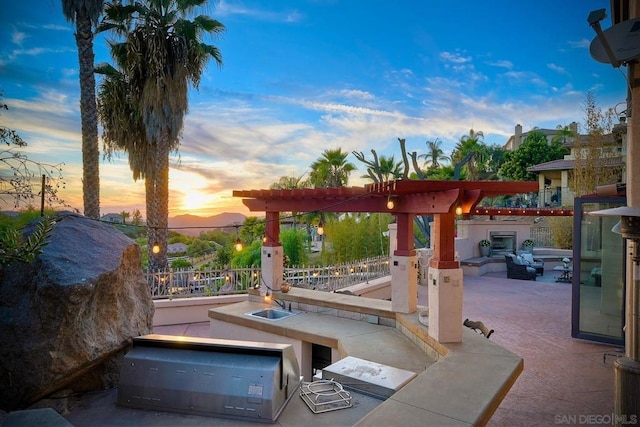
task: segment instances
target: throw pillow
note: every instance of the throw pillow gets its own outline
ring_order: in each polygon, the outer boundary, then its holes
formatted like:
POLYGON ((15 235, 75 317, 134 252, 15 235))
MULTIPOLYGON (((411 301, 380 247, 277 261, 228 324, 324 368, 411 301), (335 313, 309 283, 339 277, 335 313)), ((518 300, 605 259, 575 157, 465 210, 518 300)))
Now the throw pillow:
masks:
POLYGON ((527 253, 522 255, 523 260, 529 265, 533 265, 534 261, 533 256, 533 254, 527 253))

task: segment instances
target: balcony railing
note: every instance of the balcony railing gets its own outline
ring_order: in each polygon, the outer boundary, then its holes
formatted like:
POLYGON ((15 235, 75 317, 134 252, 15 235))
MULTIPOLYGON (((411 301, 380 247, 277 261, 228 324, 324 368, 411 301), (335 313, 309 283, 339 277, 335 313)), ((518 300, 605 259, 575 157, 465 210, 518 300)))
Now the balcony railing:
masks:
MULTIPOLYGON (((145 276, 153 299, 177 298, 241 294, 261 283, 261 270, 259 266, 249 268, 234 268, 201 270, 187 269, 147 272, 145 276)), ((309 288, 329 292, 369 280, 385 276, 390 274, 388 256, 380 256, 346 264, 327 267, 307 266, 284 268, 284 280, 293 286, 309 288)))

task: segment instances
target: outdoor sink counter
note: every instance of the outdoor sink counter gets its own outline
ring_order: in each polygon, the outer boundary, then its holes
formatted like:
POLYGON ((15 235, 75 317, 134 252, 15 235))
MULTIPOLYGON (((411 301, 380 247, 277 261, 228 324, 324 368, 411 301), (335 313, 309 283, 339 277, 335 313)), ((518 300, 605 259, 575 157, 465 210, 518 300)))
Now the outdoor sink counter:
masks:
MULTIPOLYGON (((490 341, 483 336, 465 328, 462 343, 446 344, 438 343, 428 336, 428 327, 419 322, 418 314, 424 307, 419 307, 417 313, 403 314, 391 312, 391 302, 336 293, 328 293, 295 288, 284 294, 276 292, 274 297, 303 312, 274 322, 245 314, 250 311, 277 305, 264 303, 258 291, 251 291, 248 301, 210 309, 211 337, 217 337, 222 322, 242 327, 267 341, 271 334, 281 336, 286 340, 296 340, 331 347, 339 358, 351 356, 418 373, 415 378, 361 419, 357 425, 362 426, 397 425, 485 425, 524 368, 522 358, 490 341)), ((240 337, 251 340, 256 337, 240 337)))

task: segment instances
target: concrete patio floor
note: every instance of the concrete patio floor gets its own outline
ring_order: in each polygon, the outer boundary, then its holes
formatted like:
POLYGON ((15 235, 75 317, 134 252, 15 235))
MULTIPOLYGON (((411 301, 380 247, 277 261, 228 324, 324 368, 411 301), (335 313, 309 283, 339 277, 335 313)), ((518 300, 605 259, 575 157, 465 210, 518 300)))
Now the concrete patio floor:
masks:
MULTIPOLYGON (((555 282, 554 271, 533 281, 507 279, 504 272, 464 279, 464 318, 483 321, 486 326, 496 331, 489 338, 493 341, 524 358, 524 370, 491 419, 489 426, 536 426, 588 424, 593 425, 611 425, 614 391, 614 357, 607 357, 606 364, 602 362, 604 353, 616 353, 616 347, 571 338, 571 284, 555 282)), ((427 304, 426 289, 419 287, 419 304, 427 304)))
MULTIPOLYGON (((464 317, 473 320, 480 320, 496 332, 489 339, 524 358, 524 370, 490 421, 489 426, 531 426, 568 425, 587 422, 591 425, 611 425, 610 419, 613 409, 614 376, 613 369, 614 357, 608 357, 603 364, 603 353, 616 353, 616 347, 571 338, 571 284, 555 282, 554 271, 534 281, 512 280, 505 277, 506 273, 489 273, 479 277, 464 277, 464 317)), ((206 337, 209 333, 209 323, 190 324, 156 327, 154 333, 206 337)), ((419 286, 418 300, 420 305, 428 305, 426 287, 419 286)))

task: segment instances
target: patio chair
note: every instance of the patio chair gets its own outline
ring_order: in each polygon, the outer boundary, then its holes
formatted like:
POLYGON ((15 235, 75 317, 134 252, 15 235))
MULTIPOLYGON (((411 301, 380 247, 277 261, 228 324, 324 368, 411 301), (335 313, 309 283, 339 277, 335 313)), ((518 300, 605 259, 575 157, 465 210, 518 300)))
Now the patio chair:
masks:
POLYGON ((519 262, 529 266, 535 268, 538 275, 543 276, 544 274, 544 261, 541 259, 534 258, 532 254, 524 251, 518 251, 516 254, 518 258, 523 260, 525 262, 519 262))
POLYGON ((523 263, 514 255, 505 255, 505 259, 507 268, 507 277, 511 279, 532 280, 536 280, 537 273, 535 268, 527 265, 523 263))

